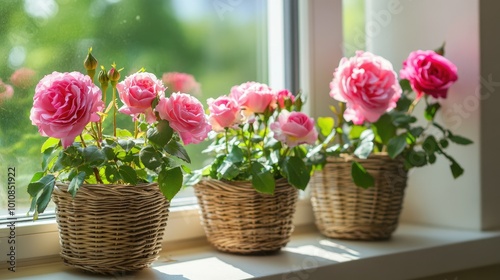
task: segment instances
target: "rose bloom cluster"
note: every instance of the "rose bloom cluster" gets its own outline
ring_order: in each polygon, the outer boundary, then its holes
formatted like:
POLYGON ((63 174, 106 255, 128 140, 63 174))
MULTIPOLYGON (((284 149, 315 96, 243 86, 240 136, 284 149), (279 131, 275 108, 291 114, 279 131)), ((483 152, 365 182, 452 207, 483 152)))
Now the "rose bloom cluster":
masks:
MULTIPOLYGON (((338 67, 333 74, 333 79, 330 85, 330 96, 339 101, 347 103, 344 113, 344 119, 360 126, 366 121, 374 123, 385 113, 395 108, 402 92, 396 73, 388 60, 369 52, 357 51, 354 57, 341 59, 338 67)), ((400 72, 400 78, 407 79, 415 92, 417 102, 423 95, 428 95, 434 98, 446 98, 449 87, 457 80, 457 68, 453 63, 437 52, 430 50, 424 51, 418 50, 409 54, 408 58, 403 63, 403 67, 400 72)))
MULTIPOLYGON (((77 72, 65 73, 53 72, 40 80, 35 90, 34 100, 30 116, 32 123, 37 126, 41 135, 61 139, 64 148, 71 145, 76 137, 81 134, 89 122, 98 122, 105 106, 102 100, 102 92, 91 80, 89 76, 77 72)), ((152 123, 156 121, 156 112, 161 119, 169 121, 170 126, 179 134, 184 144, 199 143, 206 138, 211 128, 204 111, 203 106, 199 100, 192 96, 185 93, 175 92, 169 97, 164 97, 165 87, 152 73, 142 72, 130 75, 116 86, 120 98, 124 105, 118 111, 124 114, 131 115, 134 120, 138 120, 140 115, 144 115, 147 122, 152 123), (153 109, 152 104, 156 98, 159 102, 153 109)))
POLYGON ((222 132, 228 129, 237 129, 239 125, 255 122, 255 114, 271 114, 277 110, 279 111, 278 118, 268 125, 273 133, 274 138, 290 147, 294 147, 301 144, 313 144, 316 140, 318 135, 315 126, 314 119, 301 112, 290 112, 285 108, 287 103, 291 105, 295 101, 295 97, 287 90, 276 91, 265 84, 254 82, 248 82, 232 87, 229 95, 221 96, 215 99, 211 98, 207 100, 209 108, 209 121, 214 131, 218 132, 222 132))

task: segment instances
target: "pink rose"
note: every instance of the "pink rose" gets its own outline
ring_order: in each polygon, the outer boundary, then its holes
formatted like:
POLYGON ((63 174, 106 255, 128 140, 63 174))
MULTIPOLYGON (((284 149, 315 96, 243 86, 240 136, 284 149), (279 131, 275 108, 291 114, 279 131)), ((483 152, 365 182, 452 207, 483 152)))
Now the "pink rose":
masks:
POLYGON ((370 122, 374 122, 378 120, 380 116, 396 107, 396 103, 400 98, 402 91, 391 63, 385 59, 369 52, 357 51, 355 56, 348 59, 342 58, 337 69, 335 70, 333 79, 330 85, 331 90, 330 94, 333 98, 342 102, 346 102, 346 110, 343 117, 348 121, 353 121, 354 124, 360 125, 366 120, 370 122))
POLYGON ((2 102, 4 101, 12 98, 14 93, 14 90, 12 86, 8 84, 3 83, 1 79, 0 80, 0 104, 4 103, 2 102))
POLYGON ((295 101, 295 96, 289 91, 285 89, 280 91, 277 94, 277 100, 278 104, 281 109, 285 108, 285 102, 286 100, 290 100, 292 105, 295 101))
POLYGON ((231 90, 230 97, 234 98, 243 109, 243 113, 247 116, 256 113, 264 113, 268 108, 273 109, 276 107, 277 93, 268 86, 267 85, 255 82, 248 82, 242 84, 238 86, 234 86, 231 90))
POLYGON ((216 99, 210 98, 207 101, 209 108, 210 113, 209 117, 209 121, 212 126, 212 130, 219 132, 224 131, 225 128, 228 128, 240 122, 242 117, 240 107, 236 101, 232 98, 225 96, 221 96, 216 99))
POLYGON ((274 132, 274 138, 290 147, 294 147, 301 144, 314 144, 317 138, 318 134, 316 130, 313 118, 308 117, 307 115, 301 112, 288 112, 287 110, 283 110, 278 117, 278 120, 270 125, 271 130, 274 132))
POLYGON ((178 132, 182 140, 185 145, 192 143, 199 143, 205 139, 211 129, 211 127, 207 120, 203 107, 200 101, 191 95, 183 93, 173 93, 170 97, 166 98, 163 95, 155 109, 158 112, 161 119, 168 120, 172 129, 178 132))
POLYGON ((431 50, 424 51, 418 50, 409 54, 408 58, 403 63, 403 67, 400 72, 401 79, 408 79, 412 88, 417 93, 417 98, 419 98, 424 94, 428 94, 436 98, 446 98, 449 87, 458 79, 457 72, 457 68, 451 61, 431 50))
POLYGON ((121 82, 117 84, 117 88, 120 98, 124 104, 119 110, 119 112, 133 116, 136 120, 139 114, 145 114, 148 122, 151 123, 155 121, 155 116, 152 109, 152 101, 158 96, 164 94, 165 88, 161 81, 157 79, 154 74, 144 72, 142 73, 136 73, 127 77, 121 82))
POLYGON ((61 139, 64 149, 73 143, 75 137, 81 133, 89 122, 96 122, 101 119, 97 113, 102 111, 104 104, 101 99, 102 94, 99 88, 93 84, 89 77, 78 72, 64 73, 54 72, 40 80, 35 89, 33 106, 31 110, 30 117, 32 124, 38 126, 39 133, 43 136, 48 136, 61 139))
POLYGON ((11 75, 10 80, 14 86, 24 89, 26 89, 30 87, 35 84, 35 77, 36 73, 34 70, 27 68, 21 68, 17 70, 11 75))
POLYGON ((162 80, 165 85, 166 85, 170 92, 179 92, 188 93, 197 96, 201 95, 200 85, 195 79, 192 75, 185 73, 173 72, 163 73, 162 80))

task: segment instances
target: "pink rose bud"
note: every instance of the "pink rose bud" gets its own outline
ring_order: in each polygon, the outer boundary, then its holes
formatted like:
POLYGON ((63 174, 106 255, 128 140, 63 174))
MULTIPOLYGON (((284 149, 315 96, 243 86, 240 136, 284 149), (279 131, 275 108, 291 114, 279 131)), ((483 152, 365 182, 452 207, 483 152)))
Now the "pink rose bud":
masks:
POLYGON ((179 92, 188 93, 196 96, 200 96, 201 94, 200 84, 195 80, 194 76, 186 73, 173 72, 163 73, 162 79, 163 83, 168 87, 169 92, 179 92))
POLYGON ((240 106, 238 104, 234 99, 226 96, 221 96, 216 99, 210 98, 207 101, 209 108, 210 113, 209 117, 209 121, 214 131, 221 132, 227 128, 231 127, 240 122, 242 118, 240 106))
POLYGON ((280 91, 279 91, 277 95, 277 101, 280 108, 282 109, 286 108, 288 103, 291 105, 293 105, 295 101, 295 96, 289 91, 285 89, 280 91))
POLYGON ((427 94, 435 98, 446 98, 448 90, 454 82, 458 80, 457 72, 457 68, 451 61, 431 50, 426 51, 418 50, 409 54, 408 58, 403 63, 403 67, 400 72, 401 79, 408 79, 412 88, 416 93, 418 98, 422 97, 422 95, 427 94))
POLYGON ((198 144, 205 139, 211 129, 211 125, 209 124, 202 105, 200 101, 191 95, 183 93, 173 93, 170 97, 166 98, 163 95, 155 109, 159 114, 160 118, 169 121, 171 128, 178 132, 182 140, 185 145, 192 143, 198 144))
POLYGON ((75 137, 81 133, 89 122, 96 122, 101 119, 97 113, 103 110, 104 104, 101 99, 101 92, 99 88, 93 84, 89 76, 84 75, 78 72, 64 73, 54 72, 41 79, 35 89, 33 106, 31 110, 30 117, 32 124, 38 126, 39 133, 43 136, 47 136, 61 139, 64 149, 73 143, 75 137))
POLYGON ((146 118, 149 123, 153 123, 156 119, 156 118, 153 112, 152 104, 153 100, 159 96, 164 94, 165 88, 161 81, 157 79, 154 74, 145 72, 133 74, 127 77, 116 86, 120 98, 124 105, 119 110, 119 112, 130 115, 136 120, 140 114, 145 114, 146 118))
POLYGON ((11 83, 16 87, 24 89, 26 89, 36 84, 35 77, 36 73, 34 70, 27 68, 20 68, 13 73, 10 78, 11 83))
POLYGON ((294 147, 301 144, 314 144, 317 139, 318 135, 314 123, 314 119, 301 112, 288 112, 287 110, 283 110, 278 117, 278 120, 270 125, 271 130, 274 132, 274 138, 290 147, 294 147))
POLYGON ((1 79, 0 80, 0 105, 6 100, 10 99, 13 97, 14 91, 13 87, 10 85, 3 83, 1 79))
POLYGON ((360 125, 366 120, 370 122, 376 122, 382 114, 395 108, 402 92, 395 72, 390 62, 382 57, 373 54, 369 52, 357 51, 355 56, 348 59, 342 58, 337 69, 335 70, 333 79, 330 85, 330 96, 339 101, 346 102, 347 109, 344 114, 344 118, 348 121, 353 121, 354 124, 360 125))
POLYGON ((277 93, 268 86, 267 85, 254 82, 248 82, 242 84, 238 86, 234 86, 231 90, 230 97, 234 98, 243 109, 243 113, 247 116, 256 113, 264 113, 268 109, 273 110, 276 106, 277 97, 277 93))

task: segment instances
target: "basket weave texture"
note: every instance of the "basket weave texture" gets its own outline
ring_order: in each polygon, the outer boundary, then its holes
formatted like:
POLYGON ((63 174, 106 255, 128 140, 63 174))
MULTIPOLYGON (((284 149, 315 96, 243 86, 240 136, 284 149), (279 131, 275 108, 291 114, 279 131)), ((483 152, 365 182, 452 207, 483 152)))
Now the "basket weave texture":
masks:
POLYGON ((278 251, 288 243, 294 227, 292 221, 296 206, 298 195, 298 191, 284 179, 277 179, 274 195, 267 195, 256 192, 250 182, 221 181, 212 179, 204 179, 195 186, 195 191, 200 207, 202 224, 209 242, 217 249, 221 251, 240 254, 268 254, 278 251))
POLYGON ((161 243, 167 222, 169 209, 169 203, 159 189, 157 184, 140 184, 135 186, 119 185, 83 185, 78 191, 74 199, 67 191, 68 185, 58 183, 54 189, 53 198, 56 205, 56 218, 59 230, 61 249, 60 254, 65 264, 92 272, 103 274, 113 274, 139 270, 148 266, 157 259, 161 248, 161 243))
POLYGON ((325 168, 320 172, 316 172, 311 179, 311 198, 316 226, 323 235, 333 238, 359 240, 381 240, 390 238, 392 233, 396 230, 402 206, 407 179, 407 173, 403 167, 403 162, 399 159, 391 159, 387 154, 375 154, 366 159, 355 159, 375 178, 375 186, 367 189, 357 187, 352 180, 351 175, 352 157, 329 157, 325 168))

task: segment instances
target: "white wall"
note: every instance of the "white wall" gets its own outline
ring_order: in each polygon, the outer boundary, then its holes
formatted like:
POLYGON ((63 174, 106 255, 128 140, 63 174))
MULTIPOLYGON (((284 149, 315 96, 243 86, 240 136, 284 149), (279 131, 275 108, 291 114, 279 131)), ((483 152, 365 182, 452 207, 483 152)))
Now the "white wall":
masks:
POLYGON ((446 100, 442 102, 441 121, 455 132, 473 140, 475 144, 468 146, 452 146, 449 151, 465 170, 464 175, 456 180, 452 178, 448 161, 441 157, 435 165, 412 170, 409 182, 401 221, 462 228, 481 229, 481 211, 480 196, 481 192, 480 171, 480 136, 479 83, 480 79, 479 44, 479 0, 366 0, 367 24, 367 49, 390 60, 398 72, 403 61, 411 51, 418 49, 436 49, 446 41, 445 56, 458 66, 459 81, 452 87, 446 100))

